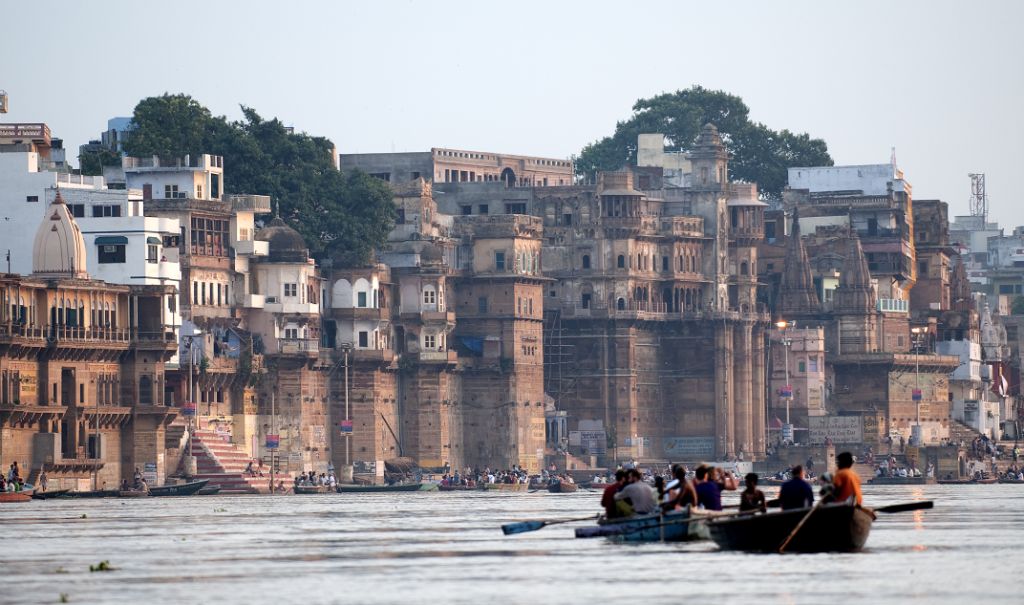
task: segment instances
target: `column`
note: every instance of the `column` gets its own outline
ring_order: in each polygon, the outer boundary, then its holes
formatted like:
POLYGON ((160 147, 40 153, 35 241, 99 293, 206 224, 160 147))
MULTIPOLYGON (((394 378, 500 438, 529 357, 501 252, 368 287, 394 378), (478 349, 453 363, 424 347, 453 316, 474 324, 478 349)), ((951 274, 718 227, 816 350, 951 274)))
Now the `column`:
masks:
POLYGON ((751 422, 753 455, 760 457, 764 455, 766 444, 766 382, 765 331, 762 325, 753 328, 751 354, 752 375, 751 422))
POLYGON ((741 324, 737 325, 734 331, 734 398, 733 419, 735 439, 735 453, 742 451, 746 459, 750 459, 753 450, 752 441, 751 413, 752 401, 752 358, 751 335, 752 327, 751 323, 746 321, 741 324))
POLYGON ((734 428, 732 423, 733 393, 732 375, 733 363, 733 328, 731 324, 725 323, 719 324, 714 322, 715 340, 715 452, 717 458, 722 459, 734 452, 734 428))

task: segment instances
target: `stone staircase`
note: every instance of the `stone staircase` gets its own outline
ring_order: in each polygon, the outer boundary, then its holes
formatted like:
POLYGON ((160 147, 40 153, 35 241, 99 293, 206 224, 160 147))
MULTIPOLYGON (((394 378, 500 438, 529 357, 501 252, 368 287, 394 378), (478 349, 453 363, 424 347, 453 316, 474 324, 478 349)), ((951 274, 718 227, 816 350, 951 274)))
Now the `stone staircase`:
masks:
POLYGON ((269 493, 269 477, 249 477, 244 470, 251 459, 246 451, 231 443, 230 436, 206 429, 198 429, 193 437, 193 454, 196 458, 197 470, 194 480, 208 479, 208 486, 219 486, 221 494, 269 493))

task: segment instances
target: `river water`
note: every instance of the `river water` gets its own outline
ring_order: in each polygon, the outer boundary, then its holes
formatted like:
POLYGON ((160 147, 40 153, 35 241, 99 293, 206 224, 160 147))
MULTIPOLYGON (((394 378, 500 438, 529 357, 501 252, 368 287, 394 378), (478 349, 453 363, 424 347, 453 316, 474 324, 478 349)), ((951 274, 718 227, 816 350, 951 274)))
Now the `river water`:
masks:
POLYGON ((864 553, 763 556, 718 551, 712 543, 622 545, 603 539, 574 540, 571 524, 505 538, 499 528, 500 523, 535 518, 567 518, 597 512, 600 493, 583 491, 567 495, 448 492, 374 495, 256 496, 39 501, 0 505, 0 603, 55 603, 64 595, 70 603, 442 603, 477 605, 604 602, 717 604, 724 603, 873 603, 954 603, 961 604, 1024 603, 1024 485, 865 487, 865 503, 875 506, 924 498, 937 501, 933 510, 878 516, 864 553), (90 573, 89 566, 108 559, 114 571, 90 573))

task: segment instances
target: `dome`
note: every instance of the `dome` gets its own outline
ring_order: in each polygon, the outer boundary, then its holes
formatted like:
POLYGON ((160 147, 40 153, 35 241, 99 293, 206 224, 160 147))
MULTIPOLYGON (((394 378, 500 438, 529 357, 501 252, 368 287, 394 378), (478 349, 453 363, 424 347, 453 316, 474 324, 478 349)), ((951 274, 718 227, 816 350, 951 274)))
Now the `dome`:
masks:
POLYGON ((309 252, 304 239, 298 232, 279 217, 275 217, 267 226, 255 233, 255 240, 269 242, 269 260, 280 262, 305 262, 309 257, 309 252))
POLYGON ((48 207, 41 223, 36 232, 33 249, 33 274, 47 275, 77 278, 88 278, 86 267, 86 247, 81 231, 73 218, 58 188, 54 201, 48 207))

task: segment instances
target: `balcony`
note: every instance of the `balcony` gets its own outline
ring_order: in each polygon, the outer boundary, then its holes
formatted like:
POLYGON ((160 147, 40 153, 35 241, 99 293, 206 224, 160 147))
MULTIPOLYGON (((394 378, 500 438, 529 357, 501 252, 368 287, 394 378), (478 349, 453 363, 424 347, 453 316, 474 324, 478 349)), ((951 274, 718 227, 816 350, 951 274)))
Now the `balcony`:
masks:
POLYGON ((422 322, 437 322, 454 323, 455 319, 455 313, 451 311, 423 311, 420 314, 422 322))
POLYGON ((338 320, 373 321, 386 321, 390 319, 390 309, 386 308, 358 307, 350 307, 348 308, 335 308, 331 310, 332 317, 338 320))
POLYGON ((269 253, 269 242, 252 240, 237 241, 234 247, 237 255, 246 256, 267 256, 269 253))
POLYGON ((394 350, 389 349, 355 349, 352 353, 354 362, 377 363, 393 363, 395 356, 394 350))
POLYGON ((263 309, 265 305, 265 296, 258 294, 244 294, 242 301, 242 305, 244 308, 259 309, 263 309))
POLYGON ((278 339, 279 353, 283 355, 302 355, 317 356, 319 353, 319 341, 315 339, 278 339))
POLYGON ((889 313, 909 313, 909 301, 903 300, 884 298, 877 299, 876 307, 878 311, 889 313))
POLYGON ((268 297, 263 308, 268 312, 275 313, 315 315, 319 313, 319 305, 312 303, 302 303, 295 301, 282 300, 278 297, 268 297))
POLYGON ((224 196, 224 201, 229 202, 232 208, 235 212, 244 211, 252 212, 256 214, 265 214, 271 212, 271 207, 270 196, 249 194, 228 194, 224 196))
POLYGON ((439 351, 429 350, 425 350, 418 354, 419 363, 453 363, 457 362, 457 352, 452 350, 443 350, 439 351))

